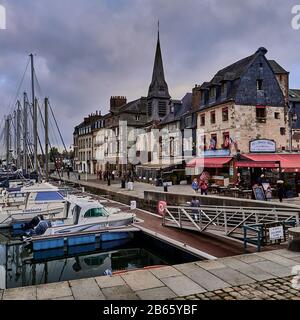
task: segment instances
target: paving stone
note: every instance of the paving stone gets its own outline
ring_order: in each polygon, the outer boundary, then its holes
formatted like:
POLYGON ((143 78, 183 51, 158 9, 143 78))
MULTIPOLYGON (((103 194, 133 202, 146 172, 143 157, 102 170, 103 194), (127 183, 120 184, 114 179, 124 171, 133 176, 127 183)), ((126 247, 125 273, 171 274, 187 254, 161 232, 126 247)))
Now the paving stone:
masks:
POLYGON ((173 277, 170 277, 161 279, 164 283, 166 285, 174 292, 178 295, 181 296, 189 295, 193 294, 202 293, 206 291, 206 289, 205 289, 187 277, 185 276, 177 276, 173 277))
POLYGON ((125 285, 125 281, 120 277, 122 276, 102 276, 100 277, 96 277, 95 279, 98 285, 101 289, 104 288, 118 286, 125 285))
POLYGON ((196 262, 197 265, 207 270, 210 270, 223 268, 226 266, 217 260, 204 260, 202 261, 196 262))
POLYGON ((203 294, 207 297, 211 297, 215 295, 215 293, 213 292, 207 292, 203 294))
POLYGON ((295 261, 295 265, 300 264, 300 257, 292 257, 289 259, 293 259, 291 260, 295 261))
POLYGON ((120 285, 122 286, 116 286, 102 289, 102 291, 107 300, 139 300, 139 298, 135 293, 129 286, 125 285, 120 285))
POLYGON ((175 266, 175 268, 191 279, 202 287, 210 291, 224 288, 230 286, 230 284, 222 280, 211 273, 199 267, 199 265, 192 263, 194 264, 184 264, 175 266))
POLYGON ((24 287, 8 289, 4 291, 3 296, 3 300, 36 300, 37 298, 37 290, 35 286, 32 286, 28 287, 24 287))
MULTIPOLYGON (((284 267, 274 262, 270 261, 260 261, 262 262, 258 262, 251 264, 259 268, 264 271, 272 274, 278 277, 284 277, 290 275, 291 271, 290 267, 284 267)), ((269 280, 268 282, 271 283, 273 282, 269 280)))
MULTIPOLYGON (((140 297, 143 300, 163 300, 170 299, 176 297, 176 294, 167 287, 158 287, 160 288, 156 288, 139 291, 136 291, 136 295, 140 297)), ((196 297, 195 296, 191 296, 187 298, 189 299, 187 300, 196 299, 196 297)))
POLYGON ((261 257, 254 253, 255 254, 247 254, 234 256, 234 258, 239 260, 245 263, 249 263, 248 264, 256 262, 262 261, 266 260, 262 257, 261 257))
POLYGON ((75 300, 105 300, 105 298, 98 285, 94 278, 89 278, 87 279, 83 279, 70 281, 69 283, 75 300))
POLYGON ((216 296, 211 297, 211 300, 222 300, 221 297, 214 295, 216 296))
POLYGON ((160 279, 175 276, 179 276, 183 274, 180 272, 175 268, 170 266, 165 266, 167 267, 156 268, 148 270, 155 275, 155 277, 159 278, 160 279))
POLYGON ((258 281, 261 281, 273 278, 274 277, 271 273, 264 272, 260 269, 252 265, 250 265, 244 262, 234 258, 224 258, 223 260, 222 258, 222 263, 229 267, 242 273, 249 277, 254 279, 258 281))
POLYGON ((296 252, 290 251, 286 249, 280 249, 278 250, 272 251, 278 255, 288 258, 292 259, 296 257, 299 257, 300 259, 300 252, 296 252))
POLYGON ((37 287, 37 299, 40 300, 53 299, 62 297, 71 296, 72 294, 71 290, 69 286, 69 283, 65 281, 66 282, 54 283, 39 285, 37 287))
POLYGON ((224 281, 232 285, 239 285, 251 283, 255 282, 256 281, 239 272, 230 268, 221 268, 223 269, 218 269, 210 270, 211 274, 212 273, 224 281))
POLYGON ((276 254, 271 252, 262 252, 256 254, 258 255, 265 258, 266 259, 276 263, 283 266, 291 267, 295 265, 295 261, 290 259, 276 254))
POLYGON ((151 273, 150 271, 146 270, 141 270, 137 271, 134 271, 126 273, 122 275, 121 276, 126 283, 135 291, 150 289, 152 288, 164 286, 162 282, 151 273))
POLYGON ((75 300, 73 296, 66 296, 68 297, 64 297, 52 299, 53 300, 75 300))

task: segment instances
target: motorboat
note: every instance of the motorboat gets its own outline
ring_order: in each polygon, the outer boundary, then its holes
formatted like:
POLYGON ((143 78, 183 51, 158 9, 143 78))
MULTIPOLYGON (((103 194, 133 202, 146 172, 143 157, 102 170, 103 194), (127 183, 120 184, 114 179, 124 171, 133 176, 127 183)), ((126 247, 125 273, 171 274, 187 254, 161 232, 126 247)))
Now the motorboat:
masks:
POLYGON ((63 212, 65 200, 58 187, 53 186, 49 183, 44 182, 28 186, 23 187, 17 190, 9 190, 4 193, 2 198, 3 202, 0 211, 0 228, 11 227, 13 220, 15 223, 18 221, 30 220, 38 214, 57 216, 63 212))
POLYGON ((137 216, 131 212, 124 212, 119 209, 106 207, 98 201, 87 197, 70 196, 70 197, 66 199, 65 209, 66 219, 52 223, 52 226, 45 231, 44 236, 55 235, 61 235, 71 233, 75 233, 97 231, 105 230, 111 228, 116 228, 131 225, 137 216))

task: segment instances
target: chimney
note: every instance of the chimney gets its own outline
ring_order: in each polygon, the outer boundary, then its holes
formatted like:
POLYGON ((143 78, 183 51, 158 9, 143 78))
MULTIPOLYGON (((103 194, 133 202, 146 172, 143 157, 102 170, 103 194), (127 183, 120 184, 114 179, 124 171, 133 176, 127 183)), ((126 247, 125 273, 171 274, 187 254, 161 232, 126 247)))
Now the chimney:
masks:
POLYGON ((112 96, 110 99, 110 111, 113 113, 115 113, 119 111, 120 107, 127 103, 127 100, 125 96, 112 96))

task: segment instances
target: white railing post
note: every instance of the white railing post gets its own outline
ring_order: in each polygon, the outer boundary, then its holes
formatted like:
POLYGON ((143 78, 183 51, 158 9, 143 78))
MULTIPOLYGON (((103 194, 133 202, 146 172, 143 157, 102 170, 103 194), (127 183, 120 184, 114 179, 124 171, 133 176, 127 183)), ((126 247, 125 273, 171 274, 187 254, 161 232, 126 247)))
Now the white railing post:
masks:
POLYGON ((225 234, 226 236, 228 231, 227 220, 227 214, 226 210, 222 211, 224 212, 224 224, 225 234))
POLYGON ((179 224, 181 229, 182 229, 182 223, 181 214, 181 210, 179 207, 178 210, 179 218, 178 216, 179 220, 179 224))

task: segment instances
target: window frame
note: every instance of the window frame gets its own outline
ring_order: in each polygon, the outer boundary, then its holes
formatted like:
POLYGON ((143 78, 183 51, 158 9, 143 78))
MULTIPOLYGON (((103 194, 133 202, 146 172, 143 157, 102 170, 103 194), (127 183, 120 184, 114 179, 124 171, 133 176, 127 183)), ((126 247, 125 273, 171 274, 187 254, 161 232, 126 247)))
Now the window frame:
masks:
POLYGON ((210 114, 210 123, 212 124, 216 124, 216 111, 211 111, 210 114), (214 122, 213 120, 214 118, 214 122))
POLYGON ((222 107, 222 121, 225 122, 229 121, 229 109, 228 107, 224 107, 223 109, 222 107), (224 117, 225 111, 227 116, 228 117, 224 117))

